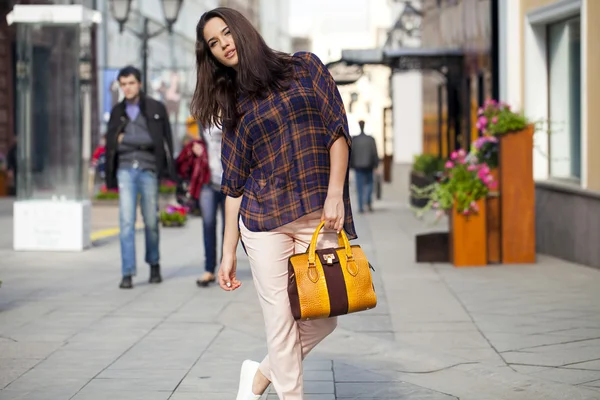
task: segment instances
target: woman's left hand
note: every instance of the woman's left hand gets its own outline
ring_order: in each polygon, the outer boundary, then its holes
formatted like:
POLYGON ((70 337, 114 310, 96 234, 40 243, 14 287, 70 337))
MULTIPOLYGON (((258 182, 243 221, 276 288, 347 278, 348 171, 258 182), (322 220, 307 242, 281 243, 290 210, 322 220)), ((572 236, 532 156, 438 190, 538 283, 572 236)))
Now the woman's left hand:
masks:
POLYGON ((325 221, 325 227, 329 229, 335 229, 339 233, 343 228, 345 216, 344 214, 345 212, 344 204, 342 195, 328 195, 325 201, 321 218, 321 221, 325 221))

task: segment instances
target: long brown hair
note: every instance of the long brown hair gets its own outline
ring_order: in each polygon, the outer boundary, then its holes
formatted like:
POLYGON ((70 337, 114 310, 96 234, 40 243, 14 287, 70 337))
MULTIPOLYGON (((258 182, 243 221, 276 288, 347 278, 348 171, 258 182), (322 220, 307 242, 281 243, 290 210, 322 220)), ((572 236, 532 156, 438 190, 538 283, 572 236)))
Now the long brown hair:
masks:
POLYGON ((286 89, 290 80, 295 76, 292 64, 296 62, 294 57, 268 47, 261 35, 241 13, 231 8, 219 7, 202 15, 196 29, 196 53, 197 83, 190 107, 192 116, 205 126, 213 125, 222 127, 226 130, 234 130, 239 116, 237 109, 237 100, 240 95, 265 97, 270 91, 277 91, 286 89), (215 16, 224 20, 232 35, 239 60, 236 69, 224 66, 216 60, 204 38, 204 29, 207 22, 215 16))

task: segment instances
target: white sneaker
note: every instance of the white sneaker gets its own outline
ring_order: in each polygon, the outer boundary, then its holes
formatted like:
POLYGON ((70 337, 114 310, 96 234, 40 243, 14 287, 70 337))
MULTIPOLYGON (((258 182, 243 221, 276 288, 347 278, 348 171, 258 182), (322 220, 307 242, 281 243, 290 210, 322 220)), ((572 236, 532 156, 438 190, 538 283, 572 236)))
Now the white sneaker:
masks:
POLYGON ((253 394, 252 389, 254 378, 258 370, 260 363, 249 360, 245 360, 242 365, 241 369, 239 387, 237 396, 235 400, 259 400, 262 396, 253 394))

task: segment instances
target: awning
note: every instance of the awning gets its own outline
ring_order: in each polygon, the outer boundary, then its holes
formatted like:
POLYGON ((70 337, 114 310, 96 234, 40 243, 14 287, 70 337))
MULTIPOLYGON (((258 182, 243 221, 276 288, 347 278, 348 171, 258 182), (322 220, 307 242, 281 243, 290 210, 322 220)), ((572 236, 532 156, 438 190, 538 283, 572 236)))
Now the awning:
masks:
POLYGON ((362 68, 356 68, 366 65, 387 65, 395 71, 426 70, 437 71, 445 75, 454 72, 459 72, 463 65, 464 51, 460 49, 411 48, 401 48, 399 49, 377 49, 343 50, 341 60, 326 64, 337 83, 341 85, 356 82, 362 75, 362 68))

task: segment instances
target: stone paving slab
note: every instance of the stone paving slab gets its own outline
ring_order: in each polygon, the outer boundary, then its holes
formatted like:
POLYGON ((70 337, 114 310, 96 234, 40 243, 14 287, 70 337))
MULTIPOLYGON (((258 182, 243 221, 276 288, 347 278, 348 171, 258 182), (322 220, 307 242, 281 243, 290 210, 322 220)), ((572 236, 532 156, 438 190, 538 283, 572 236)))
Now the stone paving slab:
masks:
MULTIPOLYGON (((376 204, 377 212, 356 217, 359 242, 376 268, 374 275, 379 304, 374 310, 339 318, 339 328, 310 355, 305 363, 306 400, 361 399, 477 399, 535 400, 600 399, 600 292, 600 271, 541 256, 534 266, 498 266, 474 269, 455 269, 448 265, 415 264, 414 259, 414 234, 444 229, 444 223, 433 227, 417 220, 401 200, 407 196, 386 186, 384 199, 376 204)), ((0 248, 0 278, 5 282, 0 289, 0 400, 13 399, 107 399, 232 400, 236 394, 240 362, 246 358, 260 360, 266 352, 263 322, 244 253, 239 253, 239 276, 244 286, 232 294, 214 287, 199 290, 194 282, 203 258, 200 220, 191 220, 187 227, 162 231, 161 246, 165 281, 160 286, 147 285, 148 269, 140 260, 134 291, 118 290, 119 255, 116 241, 83 253, 16 253, 0 248)), ((144 239, 140 234, 137 244, 140 257, 144 239)), ((271 390, 262 400, 278 398, 271 390)))

